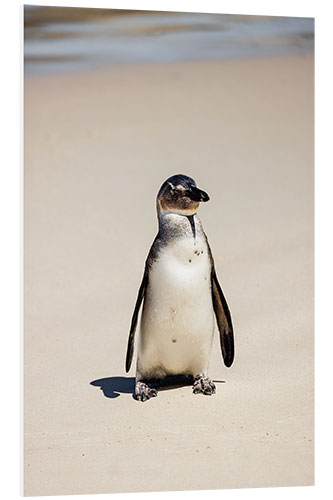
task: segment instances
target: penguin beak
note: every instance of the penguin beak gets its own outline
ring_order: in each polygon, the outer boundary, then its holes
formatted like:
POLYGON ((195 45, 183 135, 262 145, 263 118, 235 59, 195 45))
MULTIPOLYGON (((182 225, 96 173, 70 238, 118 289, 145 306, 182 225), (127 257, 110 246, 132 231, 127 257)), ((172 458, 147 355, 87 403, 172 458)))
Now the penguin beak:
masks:
POLYGON ((204 191, 196 187, 193 187, 188 193, 188 197, 192 200, 198 202, 206 202, 210 200, 209 195, 204 191))

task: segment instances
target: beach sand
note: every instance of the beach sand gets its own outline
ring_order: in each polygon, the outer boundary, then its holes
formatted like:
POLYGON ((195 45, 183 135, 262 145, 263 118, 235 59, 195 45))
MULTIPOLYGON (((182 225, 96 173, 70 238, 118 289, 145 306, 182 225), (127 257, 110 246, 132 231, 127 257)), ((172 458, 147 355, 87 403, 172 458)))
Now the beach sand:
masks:
POLYGON ((203 62, 156 65, 123 65, 79 73, 28 77, 25 82, 25 257, 24 349, 25 353, 25 463, 25 495, 46 495, 311 485, 314 481, 314 405, 313 222, 313 56, 299 56, 216 62, 203 62), (146 256, 157 229, 155 198, 162 181, 176 173, 190 174, 212 199, 201 207, 199 213, 212 248, 218 275, 232 313, 237 351, 233 366, 228 369, 223 364, 216 332, 209 374, 216 381, 217 393, 213 396, 193 395, 190 386, 161 391, 157 397, 143 404, 132 399, 135 364, 127 375, 124 366, 129 327, 146 256))

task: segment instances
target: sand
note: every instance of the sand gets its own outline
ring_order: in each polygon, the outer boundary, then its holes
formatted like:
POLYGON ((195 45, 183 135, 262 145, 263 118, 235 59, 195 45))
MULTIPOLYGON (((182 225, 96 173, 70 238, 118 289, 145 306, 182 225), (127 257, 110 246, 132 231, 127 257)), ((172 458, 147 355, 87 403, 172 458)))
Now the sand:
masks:
POLYGON ((79 73, 30 77, 25 80, 25 251, 25 495, 45 495, 306 485, 314 483, 313 346, 314 341, 313 294, 313 56, 216 62, 117 66, 79 73), (135 367, 126 375, 124 366, 129 326, 146 255, 156 232, 155 195, 165 177, 182 172, 195 178, 199 186, 210 194, 211 201, 200 208, 200 215, 213 251, 218 275, 232 313, 236 343, 236 357, 231 369, 223 366, 216 333, 209 374, 216 381, 217 393, 213 396, 193 395, 190 386, 162 391, 157 397, 143 404, 132 399, 135 367))

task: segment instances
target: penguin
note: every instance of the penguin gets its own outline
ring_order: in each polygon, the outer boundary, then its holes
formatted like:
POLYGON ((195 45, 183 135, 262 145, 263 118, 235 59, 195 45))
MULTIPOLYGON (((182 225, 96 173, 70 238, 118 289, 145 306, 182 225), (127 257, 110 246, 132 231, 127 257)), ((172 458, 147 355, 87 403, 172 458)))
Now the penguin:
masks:
POLYGON ((222 355, 225 366, 230 367, 234 359, 234 336, 231 315, 216 274, 212 252, 201 222, 197 214, 200 203, 209 201, 209 195, 198 187, 192 178, 182 174, 177 174, 167 179, 162 185, 157 195, 156 204, 159 228, 158 233, 149 251, 130 326, 125 367, 127 373, 130 369, 133 357, 135 333, 142 301, 143 305, 140 323, 135 386, 133 397, 139 401, 146 401, 157 395, 157 382, 169 376, 181 375, 188 376, 193 383, 193 394, 213 395, 216 391, 215 384, 207 375, 215 327, 215 317, 218 326, 222 355))

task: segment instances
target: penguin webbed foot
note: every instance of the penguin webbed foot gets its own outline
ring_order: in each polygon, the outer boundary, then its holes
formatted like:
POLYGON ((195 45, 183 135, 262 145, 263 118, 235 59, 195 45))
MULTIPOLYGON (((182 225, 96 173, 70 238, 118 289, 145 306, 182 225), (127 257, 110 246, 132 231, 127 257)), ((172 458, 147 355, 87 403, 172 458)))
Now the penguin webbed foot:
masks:
POLYGON ((153 387, 152 387, 145 382, 141 381, 137 381, 135 386, 135 390, 133 395, 134 399, 138 400, 143 402, 148 400, 153 397, 157 397, 157 390, 153 387))
POLYGON ((195 394, 197 394, 201 393, 205 395, 210 395, 215 394, 216 390, 216 387, 212 380, 209 377, 202 374, 198 374, 198 375, 194 377, 193 392, 195 394))

